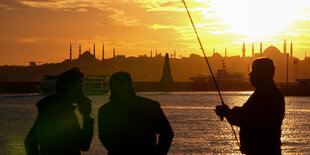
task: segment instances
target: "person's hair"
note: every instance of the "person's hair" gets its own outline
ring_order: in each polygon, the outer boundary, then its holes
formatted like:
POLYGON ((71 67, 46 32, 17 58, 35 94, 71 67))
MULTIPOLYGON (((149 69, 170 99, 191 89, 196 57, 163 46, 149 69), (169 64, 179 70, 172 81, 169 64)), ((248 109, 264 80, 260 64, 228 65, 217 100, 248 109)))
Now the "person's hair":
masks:
POLYGON ((83 80, 84 76, 84 75, 80 70, 79 68, 73 68, 61 74, 60 75, 57 80, 56 85, 56 94, 65 94, 68 90, 69 87, 77 84, 83 80))
POLYGON ((110 78, 109 83, 110 88, 111 96, 115 96, 120 95, 117 93, 117 89, 121 88, 119 86, 123 87, 123 88, 127 90, 124 91, 129 91, 126 93, 131 94, 135 94, 132 83, 132 80, 130 74, 126 72, 117 72, 113 74, 112 74, 110 78), (124 87, 125 85, 127 88, 124 87))
POLYGON ((261 57, 263 58, 258 58, 253 61, 252 65, 254 66, 254 63, 257 68, 255 69, 258 69, 260 73, 263 73, 266 78, 268 78, 272 79, 274 75, 275 71, 275 67, 273 61, 269 58, 261 57))

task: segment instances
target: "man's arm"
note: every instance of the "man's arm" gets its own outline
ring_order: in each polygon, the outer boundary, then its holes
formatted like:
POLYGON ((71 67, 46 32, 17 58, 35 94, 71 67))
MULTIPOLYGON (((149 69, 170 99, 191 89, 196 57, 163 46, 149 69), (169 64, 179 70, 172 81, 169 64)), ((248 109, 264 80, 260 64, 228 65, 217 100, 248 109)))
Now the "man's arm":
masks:
POLYGON ((78 108, 80 112, 83 117, 83 128, 81 131, 81 148, 84 152, 85 151, 89 150, 90 145, 92 140, 93 134, 94 119, 90 117, 91 110, 92 106, 91 104, 91 100, 90 100, 86 97, 84 97, 82 101, 79 103, 78 104, 78 108))
POLYGON ((266 120, 271 119, 273 119, 274 111, 275 108, 269 105, 271 105, 275 102, 274 99, 275 97, 269 95, 258 93, 254 93, 242 107, 235 107, 232 109, 225 105, 217 106, 216 111, 217 114, 224 117, 228 120, 230 124, 238 126, 258 124, 265 124, 266 120))
POLYGON ((38 119, 37 119, 34 124, 32 128, 30 130, 24 142, 26 154, 29 155, 38 155, 39 153, 39 144, 36 136, 37 132, 38 123, 38 119))
POLYGON ((241 107, 239 107, 237 106, 232 109, 231 109, 226 105, 217 106, 215 112, 221 117, 225 117, 227 120, 231 125, 242 126, 249 118, 249 116, 252 111, 246 105, 247 103, 248 105, 250 101, 251 103, 251 99, 250 99, 241 107))
POLYGON ((174 135, 173 131, 167 118, 161 108, 158 102, 155 109, 157 114, 153 116, 154 117, 156 125, 157 131, 159 135, 159 139, 157 147, 157 153, 160 154, 167 154, 170 148, 174 135))
POLYGON ((107 122, 112 121, 105 115, 109 112, 104 109, 106 107, 102 107, 99 109, 98 116, 98 128, 99 138, 101 142, 108 151, 111 151, 113 148, 113 141, 114 143, 113 136, 110 134, 113 133, 113 132, 111 128, 107 122))
POLYGON ((86 151, 88 151, 92 140, 93 135, 93 131, 94 119, 90 117, 83 117, 83 128, 81 134, 82 141, 81 142, 81 150, 86 151))

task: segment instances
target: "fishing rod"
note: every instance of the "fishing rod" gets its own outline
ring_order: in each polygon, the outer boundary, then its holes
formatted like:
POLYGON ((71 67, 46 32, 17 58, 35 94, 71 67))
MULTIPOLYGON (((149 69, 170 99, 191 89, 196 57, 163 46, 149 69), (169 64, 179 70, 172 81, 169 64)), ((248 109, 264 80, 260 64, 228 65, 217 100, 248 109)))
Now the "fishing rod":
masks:
MULTIPOLYGON (((214 83, 216 88, 222 104, 223 105, 227 106, 224 102, 223 98, 220 91, 219 87, 217 83, 214 75, 212 69, 208 60, 202 44, 197 31, 194 23, 191 16, 187 6, 185 0, 182 0, 183 3, 187 12, 188 16, 190 20, 195 33, 201 49, 203 53, 205 60, 206 61, 210 72, 214 83)), ((236 141, 240 149, 240 144, 235 131, 232 125, 228 122, 230 125, 236 141)), ((223 122, 223 116, 220 116, 220 118, 223 122)))

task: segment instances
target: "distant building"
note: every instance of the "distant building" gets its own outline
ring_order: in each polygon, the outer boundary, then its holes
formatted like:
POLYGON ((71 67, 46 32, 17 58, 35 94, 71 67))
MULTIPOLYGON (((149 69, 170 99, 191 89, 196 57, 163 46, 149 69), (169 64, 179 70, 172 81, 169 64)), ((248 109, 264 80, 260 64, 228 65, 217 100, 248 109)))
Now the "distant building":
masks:
POLYGON ((93 55, 95 58, 95 44, 94 42, 93 49, 93 55))
POLYGON ((104 50, 104 43, 102 46, 102 62, 104 59, 104 55, 105 57, 104 50))
POLYGON ((263 55, 264 56, 272 58, 272 57, 276 57, 280 55, 282 55, 279 49, 274 46, 270 46, 264 50, 263 55))
POLYGON ((255 55, 254 50, 254 42, 252 42, 252 57, 253 59, 255 55))
POLYGON ((292 60, 293 57, 293 44, 291 40, 290 49, 290 56, 292 60))
POLYGON ((29 62, 29 66, 33 67, 37 66, 36 63, 37 62, 31 61, 29 62))
POLYGON ((165 62, 164 64, 162 76, 160 82, 166 84, 173 83, 173 80, 171 70, 169 59, 169 57, 168 53, 166 53, 165 58, 165 62))
POLYGON ((262 42, 260 42, 260 54, 262 54, 262 42))
POLYGON ((242 54, 242 58, 245 58, 246 50, 245 46, 245 42, 243 42, 242 54))
POLYGON ((90 51, 86 51, 81 55, 79 57, 79 61, 86 62, 92 62, 97 60, 94 55, 91 54, 90 51))
POLYGON ((70 61, 72 61, 72 44, 70 42, 70 61))
POLYGON ((79 58, 81 55, 81 44, 79 44, 79 58))

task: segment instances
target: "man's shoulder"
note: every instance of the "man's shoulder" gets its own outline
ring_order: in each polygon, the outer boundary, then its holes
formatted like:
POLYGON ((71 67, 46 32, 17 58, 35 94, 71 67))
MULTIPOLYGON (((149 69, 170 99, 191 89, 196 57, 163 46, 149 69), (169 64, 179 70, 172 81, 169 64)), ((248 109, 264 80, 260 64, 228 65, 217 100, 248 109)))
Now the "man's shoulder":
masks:
POLYGON ((146 114, 151 115, 159 115, 161 112, 161 107, 159 103, 160 102, 155 101, 151 99, 139 96, 137 96, 137 101, 136 105, 139 110, 140 111, 146 114))
POLYGON ((156 101, 149 98, 139 96, 138 95, 136 100, 138 105, 145 106, 151 108, 160 107, 160 103, 156 101))
POLYGON ((262 96, 278 97, 282 97, 283 99, 283 95, 282 92, 275 86, 277 85, 268 85, 270 86, 266 86, 254 92, 255 95, 262 96))
POLYGON ((45 97, 39 101, 36 105, 39 110, 41 109, 45 109, 51 106, 57 99, 56 95, 49 95, 45 97))
POLYGON ((156 104, 160 104, 158 102, 149 98, 144 97, 140 96, 137 96, 138 103, 139 102, 143 103, 156 104))
POLYGON ((111 105, 111 101, 109 101, 104 104, 99 108, 99 112, 104 111, 111 108, 112 104, 111 105))

